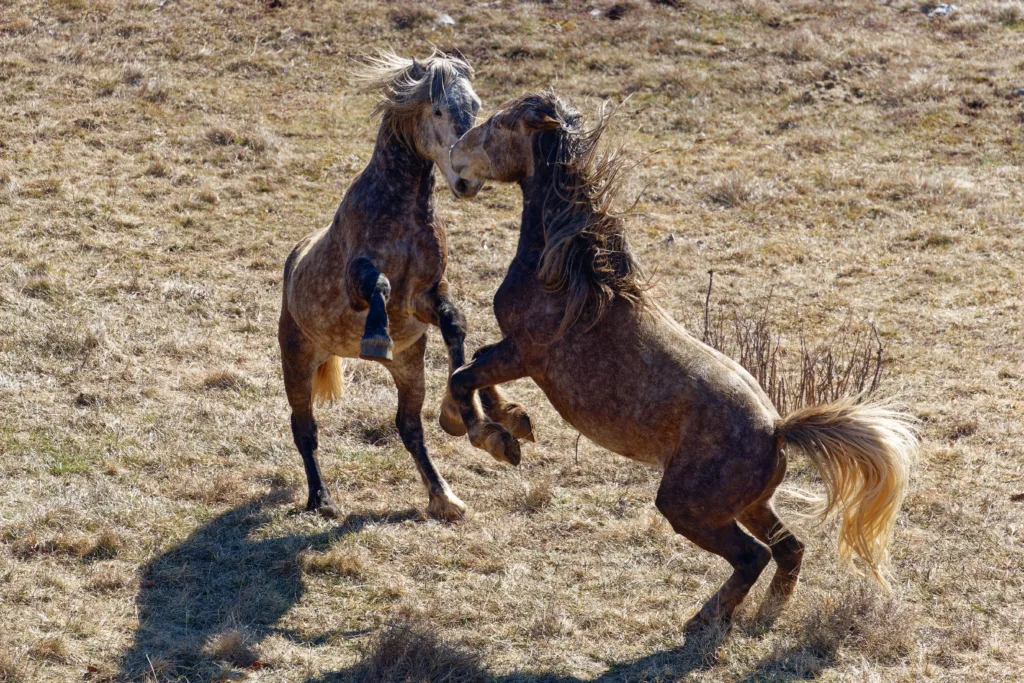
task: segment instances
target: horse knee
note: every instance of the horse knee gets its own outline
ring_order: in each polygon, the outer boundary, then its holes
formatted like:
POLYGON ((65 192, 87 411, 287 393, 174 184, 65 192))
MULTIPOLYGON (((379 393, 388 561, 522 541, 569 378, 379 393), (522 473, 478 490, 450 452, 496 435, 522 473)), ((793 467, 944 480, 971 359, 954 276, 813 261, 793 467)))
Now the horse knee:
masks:
POLYGON ((468 402, 470 396, 472 392, 470 385, 471 376, 467 369, 467 365, 462 368, 458 369, 453 373, 449 379, 449 391, 452 397, 456 402, 463 403, 468 402))
POLYGON ((476 360, 492 350, 497 344, 487 344, 489 345, 482 346, 475 351, 472 356, 472 360, 476 360))

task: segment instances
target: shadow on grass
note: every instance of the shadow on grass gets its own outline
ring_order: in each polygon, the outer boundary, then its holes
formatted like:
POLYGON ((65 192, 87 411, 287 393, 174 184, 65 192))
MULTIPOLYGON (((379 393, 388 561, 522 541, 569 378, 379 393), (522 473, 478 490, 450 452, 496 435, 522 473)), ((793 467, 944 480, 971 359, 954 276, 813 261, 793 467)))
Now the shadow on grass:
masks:
MULTIPOLYGON (((263 538, 260 532, 271 521, 270 509, 291 496, 275 492, 228 510, 195 530, 185 541, 151 560, 142 570, 141 583, 136 602, 140 621, 134 642, 123 658, 120 679, 133 681, 148 677, 160 680, 208 680, 223 671, 222 659, 241 666, 254 663, 253 646, 272 633, 304 643, 316 644, 295 633, 276 628, 275 624, 302 596, 304 591, 298 559, 303 550, 324 550, 340 538, 373 523, 394 523, 416 518, 420 514, 414 510, 384 515, 370 514, 350 515, 335 529, 313 534, 263 538)), ((331 633, 326 639, 347 635, 331 633)))
POLYGON ((692 672, 713 667, 717 661, 717 654, 726 634, 725 629, 708 629, 687 637, 681 646, 615 665, 596 678, 581 678, 549 672, 521 671, 506 675, 495 676, 483 664, 479 656, 445 642, 431 632, 429 624, 418 624, 393 624, 377 634, 364 646, 362 659, 350 668, 309 679, 305 683, 391 683, 397 681, 407 681, 419 683, 626 683, 643 682, 652 683, 676 681, 692 672))

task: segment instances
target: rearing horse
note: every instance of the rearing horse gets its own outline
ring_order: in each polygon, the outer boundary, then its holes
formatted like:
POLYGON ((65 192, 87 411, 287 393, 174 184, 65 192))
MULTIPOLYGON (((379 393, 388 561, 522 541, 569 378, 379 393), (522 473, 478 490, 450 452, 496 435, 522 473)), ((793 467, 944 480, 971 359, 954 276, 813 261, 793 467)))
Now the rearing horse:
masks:
MULTIPOLYGON (((371 159, 346 192, 330 226, 302 239, 286 260, 279 331, 285 389, 290 406, 293 436, 304 463, 308 486, 307 508, 333 518, 339 513, 324 483, 317 458, 318 440, 312 404, 317 401, 333 401, 342 397, 342 358, 357 357, 385 364, 398 389, 397 427, 406 448, 412 455, 429 494, 428 512, 442 519, 460 519, 466 508, 431 462, 425 446, 420 414, 425 395, 424 364, 428 325, 439 326, 449 353, 450 371, 464 364, 465 319, 453 303, 446 278, 447 249, 445 228, 434 212, 435 165, 439 167, 456 195, 475 194, 479 187, 458 178, 450 166, 449 147, 472 126, 481 102, 471 87, 472 70, 465 61, 436 52, 423 63, 383 52, 354 74, 367 90, 381 95, 374 113, 382 119, 371 159)), ((493 391, 481 392, 481 400, 491 417, 526 438, 533 432, 525 412, 493 391)), ((458 412, 446 394, 440 421, 443 428, 454 435, 466 434, 458 412)))
POLYGON ((878 578, 905 490, 917 442, 906 417, 879 404, 863 404, 851 399, 804 408, 782 418, 758 383, 737 363, 693 337, 645 294, 619 217, 608 211, 607 200, 621 166, 596 150, 607 116, 588 130, 577 112, 551 92, 521 96, 466 134, 452 149, 452 166, 474 191, 485 179, 519 183, 525 200, 517 253, 494 299, 494 308, 504 339, 450 377, 449 388, 475 446, 486 448, 496 459, 519 461, 518 443, 503 426, 485 420, 472 400, 472 392, 523 377, 533 378, 563 418, 598 445, 664 470, 655 505, 678 533, 732 564, 733 574, 690 622, 689 626, 729 619, 772 557, 777 563, 768 605, 780 606, 795 590, 805 546, 780 521, 770 502, 785 474, 789 449, 806 454, 822 476, 828 492, 822 513, 841 507, 840 557, 849 558, 851 551, 865 560, 878 578))

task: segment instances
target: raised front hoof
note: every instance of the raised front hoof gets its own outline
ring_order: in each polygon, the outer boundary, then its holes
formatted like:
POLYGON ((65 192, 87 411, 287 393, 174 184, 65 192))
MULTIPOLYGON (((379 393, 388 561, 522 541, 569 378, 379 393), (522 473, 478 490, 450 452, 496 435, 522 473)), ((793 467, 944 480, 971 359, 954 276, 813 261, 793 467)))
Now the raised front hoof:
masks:
POLYGON ((519 443, 513 435, 501 425, 491 422, 487 422, 470 434, 471 444, 488 452, 495 460, 517 466, 521 463, 521 451, 519 443))
POLYGON ((360 343, 360 351, 359 355, 361 359, 382 362, 391 362, 393 358, 394 344, 391 338, 385 333, 364 336, 360 343))
POLYGON ((506 416, 502 423, 512 434, 515 438, 528 441, 532 443, 536 441, 531 419, 525 410, 517 404, 508 404, 506 411, 506 416))
POLYGON ((455 494, 450 492, 443 494, 430 495, 427 511, 429 515, 440 521, 447 522, 459 522, 464 521, 467 507, 455 494))
POLYGON ((438 420, 441 427, 447 434, 457 437, 461 437, 466 435, 468 431, 462 419, 459 411, 450 393, 446 392, 441 407, 441 411, 438 420))

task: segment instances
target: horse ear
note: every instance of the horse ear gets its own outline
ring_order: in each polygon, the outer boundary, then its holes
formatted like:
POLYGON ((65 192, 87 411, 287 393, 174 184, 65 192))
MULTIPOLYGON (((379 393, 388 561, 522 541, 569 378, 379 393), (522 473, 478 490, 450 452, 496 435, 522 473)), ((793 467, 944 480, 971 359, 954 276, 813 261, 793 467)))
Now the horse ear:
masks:
POLYGON ((425 73, 426 69, 425 65, 419 62, 414 56, 412 60, 411 70, 411 74, 413 78, 418 79, 422 77, 425 73))
POLYGON ((543 112, 531 109, 526 112, 522 118, 524 125, 528 130, 537 131, 541 131, 557 129, 561 126, 561 122, 551 116, 549 112, 543 112))

